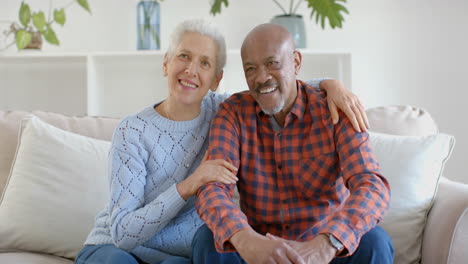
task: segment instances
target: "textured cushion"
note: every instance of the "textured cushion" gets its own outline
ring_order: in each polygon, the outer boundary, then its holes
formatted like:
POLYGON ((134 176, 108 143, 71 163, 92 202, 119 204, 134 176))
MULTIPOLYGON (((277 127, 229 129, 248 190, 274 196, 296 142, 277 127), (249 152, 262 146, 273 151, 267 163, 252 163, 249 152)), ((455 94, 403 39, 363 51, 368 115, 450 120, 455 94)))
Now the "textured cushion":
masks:
POLYGON ((438 133, 438 129, 436 123, 428 112, 420 108, 405 105, 405 106, 400 105, 398 106, 386 106, 371 108, 366 111, 369 121, 371 131, 389 134, 397 135, 416 136, 429 135, 438 133))
MULTIPOLYGON (((98 117, 69 117, 61 114, 39 111, 33 111, 32 114, 40 118, 48 123, 60 128, 79 134, 97 139, 110 140, 112 136, 113 131, 120 120, 116 118, 98 117)), ((0 111, 0 144, 1 148, 0 155, 0 196, 4 188, 4 185, 9 174, 15 153, 17 143, 20 121, 31 114, 30 112, 18 111, 0 111)))
POLYGON ((427 218, 428 212, 433 202, 444 165, 451 153, 455 142, 453 137, 445 134, 437 134, 425 136, 398 136, 371 132, 370 139, 374 153, 381 166, 382 174, 388 179, 391 189, 391 197, 390 208, 381 225, 392 237, 395 250, 395 263, 418 263, 421 257, 421 251, 422 235, 427 218))
POLYGON ((70 258, 74 257, 81 248, 86 237, 93 225, 96 213, 103 208, 109 196, 107 178, 107 159, 110 143, 79 135, 59 129, 42 121, 36 117, 31 117, 23 121, 15 160, 0 203, 0 248, 49 253, 70 258))

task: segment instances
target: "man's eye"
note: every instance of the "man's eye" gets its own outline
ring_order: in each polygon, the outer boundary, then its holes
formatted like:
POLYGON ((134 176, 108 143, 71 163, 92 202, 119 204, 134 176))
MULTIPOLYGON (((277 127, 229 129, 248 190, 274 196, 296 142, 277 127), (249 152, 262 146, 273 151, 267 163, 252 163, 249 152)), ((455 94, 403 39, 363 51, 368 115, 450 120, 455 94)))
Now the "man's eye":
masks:
POLYGON ((186 54, 179 54, 178 57, 182 59, 187 59, 190 57, 186 54))
POLYGON ((277 67, 279 64, 279 62, 277 61, 269 61, 268 64, 269 67, 277 67))
POLYGON ((247 73, 252 72, 254 71, 254 67, 248 67, 247 69, 246 67, 244 71, 247 73))

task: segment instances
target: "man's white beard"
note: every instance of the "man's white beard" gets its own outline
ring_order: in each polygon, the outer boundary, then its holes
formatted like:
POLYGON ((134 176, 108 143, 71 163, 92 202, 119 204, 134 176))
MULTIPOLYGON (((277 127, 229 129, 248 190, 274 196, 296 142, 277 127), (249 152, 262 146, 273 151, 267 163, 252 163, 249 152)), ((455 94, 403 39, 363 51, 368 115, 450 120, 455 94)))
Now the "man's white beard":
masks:
POLYGON ((285 104, 285 100, 284 97, 281 97, 281 101, 280 102, 277 106, 272 109, 267 109, 263 107, 259 102, 259 104, 263 112, 268 115, 274 115, 278 113, 283 109, 285 104))

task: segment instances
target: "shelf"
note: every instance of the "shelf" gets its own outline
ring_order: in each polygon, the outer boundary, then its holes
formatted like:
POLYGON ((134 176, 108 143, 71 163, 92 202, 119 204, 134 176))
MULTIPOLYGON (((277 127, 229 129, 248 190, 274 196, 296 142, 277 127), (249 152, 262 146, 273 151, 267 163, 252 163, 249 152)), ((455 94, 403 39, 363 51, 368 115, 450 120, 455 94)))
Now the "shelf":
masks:
POLYGON ((75 114, 82 115, 87 113, 87 93, 86 89, 87 83, 86 57, 74 56, 67 57, 66 59, 56 57, 40 56, 29 57, 20 56, 16 57, 0 57, 0 74, 1 94, 3 99, 0 103, 1 109, 35 110, 54 111, 60 110, 63 114, 75 114))
POLYGON ((121 56, 92 56, 89 60, 89 70, 88 75, 91 77, 88 82, 89 106, 88 111, 90 115, 105 115, 119 117, 138 111, 145 107, 162 100, 167 97, 167 81, 162 72, 163 54, 148 54, 144 56, 133 56, 129 55, 121 56))
MULTIPOLYGON (((167 97, 167 81, 162 72, 162 63, 164 55, 163 51, 137 51, 133 52, 61 53, 44 53, 38 52, 11 54, 0 54, 0 110, 40 110, 64 113, 68 115, 94 115, 120 117, 136 112, 167 97)), ((349 53, 317 52, 302 50, 303 60, 299 78, 305 80, 317 77, 328 77, 342 80, 347 87, 351 87, 351 57, 349 53)), ((227 55, 227 64, 224 70, 224 76, 217 91, 232 93, 248 89, 244 77, 239 50, 230 50, 227 55)))

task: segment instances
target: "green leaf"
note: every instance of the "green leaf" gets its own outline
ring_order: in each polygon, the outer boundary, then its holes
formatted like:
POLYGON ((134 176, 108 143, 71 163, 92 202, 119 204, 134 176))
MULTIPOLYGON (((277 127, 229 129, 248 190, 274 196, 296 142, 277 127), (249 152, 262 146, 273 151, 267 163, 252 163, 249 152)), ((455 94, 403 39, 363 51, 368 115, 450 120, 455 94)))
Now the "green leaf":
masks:
POLYGON ((32 35, 31 33, 24 30, 20 30, 16 33, 15 37, 16 43, 18 50, 22 50, 23 49, 30 43, 32 39, 32 35))
POLYGON ((308 7, 312 9, 311 14, 312 19, 315 15, 315 20, 317 24, 320 22, 321 27, 325 30, 326 23, 326 19, 333 30, 335 27, 341 28, 343 24, 344 18, 342 14, 343 13, 349 14, 348 10, 339 2, 346 3, 346 0, 306 0, 308 3, 308 7))
POLYGON ((45 31, 44 30, 43 35, 45 39, 45 40, 51 44, 56 45, 60 45, 60 43, 56 36, 55 32, 53 30, 50 26, 51 25, 47 25, 47 27, 45 31))
POLYGON ((30 22, 31 18, 31 14, 29 5, 23 2, 22 3, 19 12, 19 19, 21 23, 24 27, 27 27, 30 22))
POLYGON ((77 0, 78 4, 81 6, 90 13, 91 13, 91 11, 87 0, 77 0))
POLYGON ((37 30, 41 32, 44 31, 46 25, 46 21, 44 13, 41 10, 40 12, 32 14, 32 20, 34 25, 37 29, 37 30))
POLYGON ((224 3, 225 7, 227 8, 229 4, 228 0, 214 0, 214 1, 211 6, 210 14, 212 14, 214 16, 221 13, 222 4, 224 3))
POLYGON ((54 12, 54 21, 63 26, 64 25, 66 21, 65 11, 63 8, 59 10, 55 9, 54 12))

